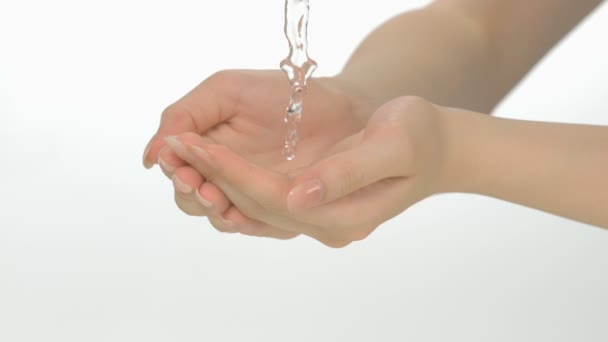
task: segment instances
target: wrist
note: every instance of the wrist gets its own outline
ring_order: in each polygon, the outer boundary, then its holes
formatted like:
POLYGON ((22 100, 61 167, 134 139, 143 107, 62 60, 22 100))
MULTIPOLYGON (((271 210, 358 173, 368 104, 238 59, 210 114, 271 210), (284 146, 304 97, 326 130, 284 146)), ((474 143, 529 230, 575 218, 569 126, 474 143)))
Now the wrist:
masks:
POLYGON ((347 99, 347 102, 352 106, 350 110, 354 117, 360 120, 364 125, 374 113, 383 103, 377 101, 366 92, 357 83, 344 79, 339 75, 335 76, 329 77, 319 77, 314 79, 319 85, 327 90, 347 99))
POLYGON ((393 98, 381 97, 377 96, 374 92, 369 89, 366 79, 360 75, 353 75, 342 72, 329 78, 335 83, 340 85, 350 93, 368 103, 372 104, 376 109, 393 98))
POLYGON ((478 193, 484 178, 482 165, 488 156, 487 151, 491 151, 489 135, 489 129, 496 118, 480 113, 456 108, 438 107, 441 122, 444 147, 443 159, 439 182, 439 193, 455 192, 478 193))

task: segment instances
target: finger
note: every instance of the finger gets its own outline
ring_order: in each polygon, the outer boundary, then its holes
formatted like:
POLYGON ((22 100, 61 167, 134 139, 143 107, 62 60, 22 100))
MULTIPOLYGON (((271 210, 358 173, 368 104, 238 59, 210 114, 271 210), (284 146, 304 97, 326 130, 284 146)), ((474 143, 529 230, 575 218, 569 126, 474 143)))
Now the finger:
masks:
MULTIPOLYGON (((175 169, 189 164, 186 162, 177 155, 174 150, 167 146, 163 146, 158 155, 158 163, 160 167, 163 172, 167 177, 171 178, 175 169)), ((203 143, 210 144, 215 142, 213 140, 206 136, 201 136, 200 139, 203 143)))
POLYGON ((175 153, 170 147, 164 146, 160 151, 158 155, 158 163, 160 167, 163 172, 168 178, 172 178, 175 170, 181 167, 187 166, 188 164, 180 158, 175 153))
POLYGON ((179 180, 197 191, 194 191, 194 198, 206 209, 211 212, 217 213, 218 215, 225 211, 231 204, 225 194, 215 185, 206 181, 205 177, 200 174, 197 170, 192 167, 177 155, 174 150, 166 145, 161 151, 159 155, 159 164, 164 173, 170 178, 172 178, 176 170, 180 169, 180 175, 179 180))
POLYGON ((204 182, 198 189, 195 193, 195 197, 202 206, 206 208, 211 212, 217 215, 221 215, 224 212, 231 206, 231 202, 226 196, 221 189, 218 188, 215 184, 208 182, 204 182))
POLYGON ((224 227, 231 227, 241 234, 245 235, 261 237, 269 237, 283 240, 295 238, 301 234, 306 235, 322 243, 327 246, 334 248, 342 248, 354 241, 343 238, 340 231, 332 229, 326 230, 310 225, 305 225, 306 229, 302 224, 290 222, 283 226, 278 226, 266 223, 249 217, 244 214, 234 206, 232 206, 222 215, 224 227))
POLYGON ((229 188, 235 189, 266 209, 278 212, 287 212, 284 203, 288 188, 287 176, 270 171, 251 163, 238 155, 225 146, 205 143, 198 136, 191 134, 182 134, 178 138, 170 136, 167 140, 168 145, 175 151, 177 155, 195 168, 209 180, 224 189, 229 188))
POLYGON ((167 144, 183 159, 191 165, 211 182, 217 185, 231 202, 244 214, 249 217, 269 225, 293 232, 308 235, 320 240, 325 239, 328 233, 323 228, 294 220, 288 215, 285 203, 288 186, 287 176, 269 171, 250 163, 226 147, 218 145, 203 145, 198 136, 191 134, 183 134, 178 137, 167 137, 167 144))
POLYGON ((422 199, 418 196, 419 192, 415 188, 413 180, 406 178, 392 178, 379 181, 334 201, 310 209, 296 214, 296 218, 312 225, 327 227, 337 237, 349 241, 358 241, 364 239, 380 225, 401 213, 408 207, 422 199))
POLYGON ((186 132, 193 132, 201 134, 218 124, 230 118, 234 111, 237 87, 231 82, 229 73, 219 73, 204 81, 183 97, 163 111, 159 128, 146 146, 143 157, 143 163, 146 168, 151 168, 157 160, 159 152, 165 144, 163 140, 165 136, 175 135, 186 132))
POLYGON ((218 216, 209 216, 208 219, 209 223, 218 231, 224 233, 236 233, 238 232, 232 222, 224 220, 224 219, 218 216))
POLYGON ((206 216, 210 214, 210 208, 202 205, 200 201, 196 198, 195 190, 200 188, 203 182, 203 178, 197 171, 190 167, 188 166, 176 169, 172 177, 173 184, 175 189, 175 201, 178 207, 185 213, 192 216, 206 216))
POLYGON ((339 231, 322 229, 309 224, 303 225, 300 223, 289 222, 285 223, 284 229, 280 229, 273 225, 248 217, 232 204, 220 217, 210 218, 210 221, 214 227, 220 231, 227 232, 238 232, 245 235, 264 237, 269 237, 279 239, 291 239, 303 234, 321 242, 325 245, 334 248, 341 248, 346 246, 352 242, 339 236, 339 231))
POLYGON ((287 206, 290 212, 297 213, 335 200, 382 179, 401 176, 406 168, 406 158, 407 152, 403 151, 397 139, 380 138, 375 136, 365 138, 363 142, 352 148, 329 157, 304 170, 295 182, 295 185, 289 193, 287 199, 287 206))
POLYGON ((238 210, 236 207, 232 206, 222 215, 225 221, 229 223, 238 232, 244 235, 263 237, 267 237, 285 240, 297 237, 300 234, 283 230, 264 223, 262 222, 248 217, 238 210))
POLYGON ((295 182, 296 186, 289 192, 287 205, 290 212, 295 213, 335 200, 382 179, 406 176, 410 174, 415 152, 419 150, 419 144, 424 142, 426 137, 420 136, 419 129, 422 123, 415 118, 424 117, 432 117, 432 113, 436 112, 436 107, 424 100, 414 97, 401 97, 388 102, 377 110, 370 119, 358 143, 356 139, 350 141, 353 145, 348 149, 320 161, 301 174, 295 182))

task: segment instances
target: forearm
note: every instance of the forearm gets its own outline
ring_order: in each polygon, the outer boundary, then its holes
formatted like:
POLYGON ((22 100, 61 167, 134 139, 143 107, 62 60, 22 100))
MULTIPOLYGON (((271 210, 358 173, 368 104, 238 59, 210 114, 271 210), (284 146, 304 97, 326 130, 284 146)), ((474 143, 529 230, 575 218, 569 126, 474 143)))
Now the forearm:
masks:
POLYGON ((608 127, 525 121, 490 117, 476 113, 452 108, 442 108, 447 148, 443 187, 444 191, 467 192, 490 196, 602 227, 608 228, 608 150, 608 127))
POLYGON ((401 95, 418 95, 438 104, 461 108, 466 108, 486 113, 490 111, 543 55, 584 16, 600 2, 599 0, 540 0, 532 2, 521 0, 508 1, 498 0, 440 0, 425 8, 405 13, 390 20, 371 33, 355 51, 338 77, 354 84, 380 104, 401 95))
POLYGON ((503 95, 493 93, 483 86, 490 82, 488 76, 490 72, 482 34, 475 22, 464 16, 450 10, 444 10, 430 6, 422 9, 405 13, 388 21, 370 34, 355 51, 338 77, 354 84, 365 93, 370 95, 376 103, 380 104, 402 95, 416 95, 427 99, 434 103, 488 112, 503 95))

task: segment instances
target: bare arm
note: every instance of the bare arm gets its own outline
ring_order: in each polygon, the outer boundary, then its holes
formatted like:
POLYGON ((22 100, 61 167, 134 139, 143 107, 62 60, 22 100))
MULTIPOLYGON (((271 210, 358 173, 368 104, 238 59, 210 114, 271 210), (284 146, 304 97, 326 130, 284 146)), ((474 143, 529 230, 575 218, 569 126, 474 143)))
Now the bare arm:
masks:
MULTIPOLYGON (((537 0, 438 0, 426 8, 398 16, 371 33, 352 56, 340 77, 352 80, 381 101, 407 94, 419 95, 436 103, 453 107, 466 108, 485 113, 489 112, 556 43, 602 1, 596 0, 537 0)), ((608 227, 608 143, 608 127, 534 122, 493 118, 463 110, 443 107, 441 111, 447 137, 445 141, 447 152, 444 172, 449 175, 445 191, 471 192, 498 198, 603 227, 608 227)))
POLYGON ((608 228, 608 152, 608 127, 572 124, 525 121, 491 117, 459 109, 441 108, 446 135, 445 192, 457 191, 481 194, 505 200, 602 227, 608 228))
POLYGON ((598 4, 601 0, 439 0, 425 8, 397 16, 371 33, 354 53, 342 72, 329 82, 318 82, 322 101, 315 101, 322 119, 328 117, 352 119, 353 126, 346 127, 319 120, 314 125, 319 128, 306 144, 313 147, 308 157, 311 163, 290 176, 266 169, 285 169, 283 160, 275 161, 276 147, 267 145, 269 133, 281 132, 265 124, 269 108, 279 108, 273 102, 281 83, 272 83, 268 74, 224 73, 208 80, 181 101, 189 101, 196 114, 181 111, 175 105, 165 112, 163 124, 145 157, 148 164, 152 160, 181 160, 196 168, 178 168, 191 173, 178 176, 164 169, 174 180, 178 205, 190 214, 219 215, 211 220, 218 229, 254 235, 286 238, 305 233, 336 248, 364 238, 379 225, 415 203, 435 193, 454 191, 484 194, 608 228, 608 153, 608 128, 578 125, 539 123, 501 119, 479 114, 488 112, 554 44, 598 4), (350 95, 358 90, 379 107, 361 131, 356 113, 369 113, 369 103, 350 95), (214 144, 210 144, 198 134, 224 122, 223 130, 215 130, 214 144), (252 84, 264 84, 266 88, 255 87, 255 96, 241 96, 238 85, 247 88, 252 84), (168 139, 170 147, 164 145, 162 138, 181 133, 180 138, 168 139), (195 205, 204 195, 215 200, 195 205), (321 150, 330 152, 330 157, 317 159, 321 150), (443 106, 436 106, 421 98, 401 95, 417 95, 443 106), (262 156, 258 166, 247 159, 262 156), (206 128, 191 126, 198 119, 206 128), (232 147, 248 156, 244 158, 233 152, 232 147), (187 174, 192 176, 190 183, 181 182, 187 174), (235 107, 234 98, 247 102, 235 107), (260 110, 237 111, 236 107, 260 110), (230 118, 222 118, 222 113, 231 113, 230 118))
POLYGON ((381 103, 402 95, 418 95, 439 104, 485 112, 489 112, 545 54, 549 50, 583 18, 599 4, 602 0, 535 0, 438 0, 425 8, 402 14, 390 20, 371 33, 360 45, 354 53, 338 78, 349 81, 381 103))
MULTIPOLYGON (((400 197, 393 193, 375 194, 365 210, 387 219, 419 200, 434 193, 465 192, 487 195, 595 225, 608 228, 608 127, 501 119, 479 114, 489 112, 556 43, 602 1, 596 0, 573 1, 569 0, 439 0, 425 8, 395 17, 370 34, 357 49, 338 78, 349 81, 379 103, 389 102, 375 113, 365 130, 362 142, 350 151, 311 168, 296 183, 316 177, 320 178, 320 203, 329 205, 338 198, 347 203, 349 195, 379 179, 392 183, 390 191, 399 192, 399 175, 404 184, 410 184, 400 197), (422 99, 403 95, 417 95, 443 106, 434 106, 422 99), (376 155, 366 151, 383 151, 376 155)), ((296 192, 290 203, 307 203, 304 196, 296 192)), ((294 204, 294 211, 302 209, 294 204)), ((362 236, 371 232, 364 229, 362 236)))

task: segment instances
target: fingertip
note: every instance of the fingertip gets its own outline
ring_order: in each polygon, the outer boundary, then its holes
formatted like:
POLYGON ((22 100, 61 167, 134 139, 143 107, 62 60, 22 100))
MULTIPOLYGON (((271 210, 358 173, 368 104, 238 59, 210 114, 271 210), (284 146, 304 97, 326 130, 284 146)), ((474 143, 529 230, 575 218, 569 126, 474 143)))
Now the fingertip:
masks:
POLYGON ((146 159, 144 159, 143 163, 144 169, 145 167, 148 171, 149 170, 153 168, 155 164, 151 162, 146 159))
POLYGON ((263 232, 263 227, 267 226, 258 221, 250 218, 244 215, 237 207, 231 206, 221 215, 221 218, 225 224, 237 232, 244 235, 255 236, 261 236, 263 232))
POLYGON ((247 217, 242 214, 239 209, 238 209, 234 206, 230 206, 229 208, 224 211, 221 215, 221 219, 227 222, 231 222, 234 227, 238 222, 238 224, 243 225, 244 221, 246 221, 247 217))
POLYGON ((164 160, 160 155, 157 163, 167 176, 171 176, 175 171, 177 169, 173 166, 164 161, 164 160))
POLYGON ((145 168, 149 169, 158 163, 158 158, 160 153, 162 149, 166 145, 163 139, 159 138, 157 133, 150 141, 146 147, 143 157, 143 163, 145 168))
POLYGON ((195 193, 195 197, 200 204, 204 207, 208 209, 214 208, 213 207, 213 203, 204 197, 203 196, 201 193, 200 187, 195 193))
POLYGON ((175 173, 172 177, 173 184, 175 189, 181 193, 186 194, 190 194, 193 190, 193 188, 183 180, 176 174, 175 173))
POLYGON ((194 191, 194 189, 198 189, 204 180, 202 176, 198 172, 192 168, 188 166, 184 166, 176 169, 171 178, 174 184, 175 189, 180 192, 184 194, 192 194, 194 191))
POLYGON ((176 169, 189 165, 179 157, 175 152, 175 151, 168 146, 164 145, 161 149, 157 154, 157 163, 160 167, 163 172, 167 177, 171 178, 176 169))
POLYGON ((154 162, 153 162, 149 159, 149 155, 152 145, 152 141, 150 141, 146 146, 146 147, 143 154, 143 164, 146 169, 150 169, 154 166, 154 162))
POLYGON ((320 179, 311 179, 300 184, 293 188, 289 193, 287 197, 287 207, 290 212, 295 213, 301 212, 301 211, 312 208, 321 204, 323 200, 325 192, 324 186, 320 179))
POLYGON ((180 140, 183 144, 187 145, 191 145, 198 146, 204 145, 205 141, 205 138, 199 134, 192 132, 183 132, 177 136, 178 140, 180 140))
POLYGON ((176 135, 171 135, 163 138, 163 140, 167 145, 173 149, 177 149, 183 146, 183 145, 178 139, 176 135))
POLYGON ((212 203, 213 211, 220 213, 224 212, 231 207, 231 203, 222 190, 218 188, 215 184, 208 182, 203 182, 198 189, 197 194, 202 198, 198 200, 205 206, 204 202, 208 202, 212 203))

